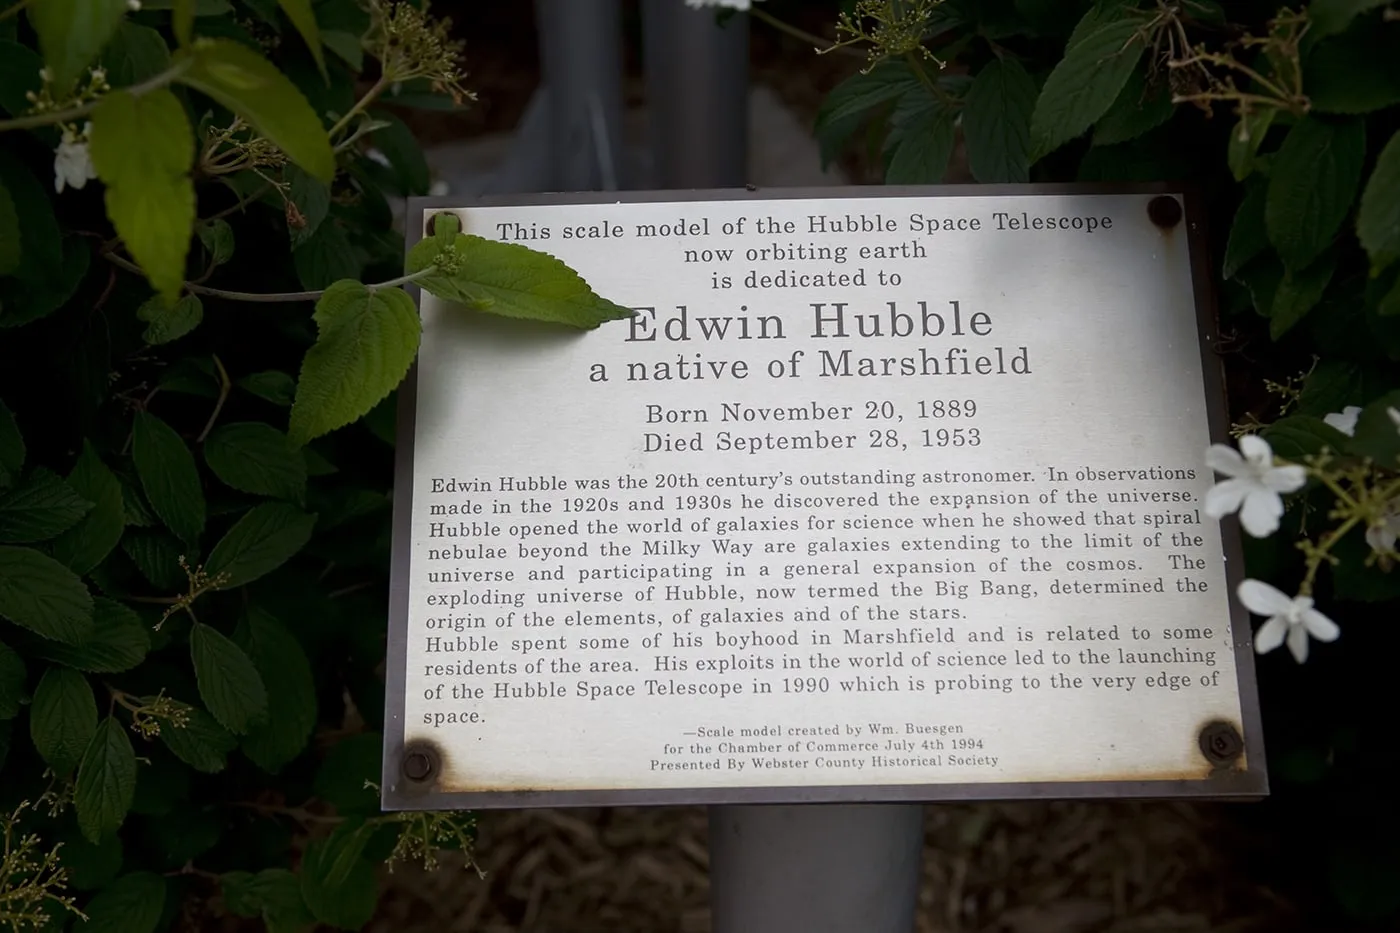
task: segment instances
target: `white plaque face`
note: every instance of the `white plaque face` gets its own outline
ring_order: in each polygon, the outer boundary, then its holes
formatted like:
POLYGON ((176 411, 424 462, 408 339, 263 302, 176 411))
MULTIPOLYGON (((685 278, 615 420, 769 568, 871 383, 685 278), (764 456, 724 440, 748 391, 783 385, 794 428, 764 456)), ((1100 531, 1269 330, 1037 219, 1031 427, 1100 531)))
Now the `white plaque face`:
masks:
POLYGON ((385 782, 386 807, 879 800, 1038 796, 1258 796, 1266 791, 1247 623, 1228 598, 1241 570, 1235 533, 1203 515, 1207 445, 1227 438, 1204 286, 1195 217, 1186 196, 1162 190, 1013 188, 682 194, 482 207, 411 201, 410 226, 450 209, 468 233, 549 251, 636 316, 586 332, 495 317, 422 296, 423 348, 401 406, 385 782))

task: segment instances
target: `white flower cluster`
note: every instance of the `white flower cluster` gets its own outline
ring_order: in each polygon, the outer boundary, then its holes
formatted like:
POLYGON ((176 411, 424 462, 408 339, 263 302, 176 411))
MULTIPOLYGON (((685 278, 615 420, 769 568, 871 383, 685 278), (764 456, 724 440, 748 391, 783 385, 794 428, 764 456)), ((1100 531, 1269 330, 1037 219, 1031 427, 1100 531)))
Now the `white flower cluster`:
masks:
POLYGON ((687 6, 698 9, 705 7, 712 7, 716 6, 730 8, 743 11, 749 10, 751 6, 751 0, 685 0, 687 6))
MULTIPOLYGON (((1215 520, 1238 512, 1242 528, 1253 537, 1265 538, 1278 529, 1285 508, 1280 495, 1297 491, 1307 483, 1305 468, 1292 464, 1276 464, 1269 442, 1253 434, 1240 437, 1238 451, 1224 444, 1212 445, 1206 452, 1206 464, 1224 477, 1206 493, 1204 512, 1215 520)), ((1262 655, 1286 643, 1298 664, 1308 659, 1310 638, 1325 642, 1334 641, 1340 634, 1339 626, 1315 608, 1311 595, 1290 596, 1267 583, 1247 578, 1236 589, 1239 600, 1250 612, 1267 618, 1255 635, 1255 650, 1262 655)), ((1385 515, 1368 526, 1365 537, 1369 546, 1379 553, 1392 552, 1400 535, 1400 503, 1392 503, 1385 515)), ((1348 436, 1354 435, 1361 408, 1347 405, 1342 411, 1325 415, 1324 422, 1348 436)), ((1400 431, 1400 410, 1388 408, 1387 414, 1400 431)))
POLYGON ((70 126, 63 129, 61 140, 55 151, 55 192, 62 193, 66 186, 81 190, 89 180, 95 179, 97 175, 89 154, 88 139, 93 125, 89 122, 85 124, 81 133, 76 133, 70 126))

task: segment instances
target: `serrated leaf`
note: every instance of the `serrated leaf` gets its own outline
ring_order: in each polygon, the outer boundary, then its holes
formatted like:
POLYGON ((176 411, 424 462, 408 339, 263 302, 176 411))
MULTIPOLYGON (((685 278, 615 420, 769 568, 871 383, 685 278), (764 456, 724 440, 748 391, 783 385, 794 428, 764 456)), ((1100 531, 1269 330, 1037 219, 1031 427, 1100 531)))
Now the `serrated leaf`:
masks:
POLYGON ((1149 86, 1145 69, 1134 69, 1123 89, 1107 112, 1096 123, 1093 136, 1093 144, 1098 146, 1119 144, 1137 138, 1168 121, 1174 112, 1171 91, 1164 77, 1149 86))
POLYGON ((120 828, 130 808, 136 784, 136 759, 125 728, 115 716, 109 716, 100 725, 88 744, 79 765, 74 797, 80 829, 88 840, 95 843, 120 828))
POLYGON ((1254 110, 1241 117, 1232 131, 1227 149, 1227 161, 1233 176, 1237 181, 1242 181, 1255 170, 1257 153, 1268 132, 1278 112, 1275 108, 1266 107, 1254 110))
POLYGON ((383 757, 383 738, 379 732, 366 732, 343 739, 331 747, 316 774, 313 787, 316 796, 331 804, 341 813, 367 814, 379 809, 378 793, 366 783, 381 781, 383 757))
POLYGON ((1048 77, 1039 97, 1031 122, 1031 137, 1035 158, 1040 158, 1081 134, 1107 112, 1122 91, 1142 55, 1144 18, 1128 4, 1096 5, 1081 19, 1070 39, 1064 56, 1048 77))
POLYGON ((244 872, 231 872, 221 877, 221 885, 225 901, 231 911, 240 916, 251 918, 262 917, 270 933, 290 933, 310 926, 316 922, 302 898, 300 879, 290 871, 283 869, 266 869, 255 874, 244 872))
POLYGON ((1387 143, 1378 158, 1361 198, 1357 221, 1357 232, 1363 246, 1369 255, 1373 272, 1379 272, 1400 257, 1400 132, 1396 132, 1387 143))
POLYGON ((1021 64, 1013 59, 997 59, 985 66, 976 76, 964 102, 963 127, 971 172, 978 181, 985 183, 1024 183, 1029 180, 1030 120, 1037 99, 1037 86, 1021 64))
POLYGON ((69 644, 77 644, 89 637, 93 629, 93 600, 80 578, 62 564, 32 548, 0 546, 0 616, 41 636, 69 644))
POLYGON ((0 643, 0 720, 9 720, 18 715, 26 695, 25 687, 27 676, 25 664, 20 655, 3 643, 0 643))
POLYGON ((1335 254, 1329 252, 1300 272, 1287 271, 1274 294, 1270 319, 1270 335, 1276 341, 1303 318, 1321 299, 1335 272, 1336 262, 1335 254))
POLYGON ((202 533, 206 517, 206 506, 201 483, 194 458, 179 435, 163 421, 143 410, 135 415, 132 450, 138 476, 147 501, 160 520, 186 543, 195 544, 202 533))
POLYGON ((1263 184, 1248 186, 1233 221, 1227 243, 1221 275, 1231 279, 1251 260, 1269 248, 1264 217, 1266 189, 1263 184))
POLYGON ((236 734, 246 734, 250 727, 265 720, 268 714, 267 692, 258 671, 242 649, 221 633, 207 625, 196 623, 190 633, 191 655, 201 698, 219 724, 236 734))
POLYGON ((78 79, 84 70, 97 56, 120 24, 127 11, 127 0, 44 0, 28 8, 29 20, 37 35, 52 82, 59 88, 65 88, 78 79))
POLYGON ((339 825, 330 836, 314 840, 308 846, 303 859, 301 889, 303 899, 316 919, 337 929, 357 930, 372 918, 378 897, 374 865, 363 856, 373 829, 355 820, 339 825))
POLYGON ((315 177, 329 184, 335 172, 335 158, 325 129, 301 91, 273 65, 245 46, 230 40, 202 40, 196 44, 189 69, 181 75, 180 80, 206 95, 241 117, 284 152, 292 161, 315 177))
POLYGON ((79 523, 54 540, 52 544, 52 555, 80 575, 88 573, 101 563, 121 539, 125 528, 125 506, 121 484, 103 462, 90 442, 85 440, 83 449, 68 477, 68 485, 80 496, 93 503, 93 507, 79 523))
POLYGON ((168 68, 170 64, 170 51, 163 37, 154 29, 127 21, 122 23, 102 53, 102 63, 106 71, 109 84, 115 88, 122 88, 148 80, 168 68))
POLYGON ((901 60, 887 60, 877 65, 867 73, 857 73, 836 86, 824 99, 819 109, 814 130, 820 146, 822 163, 824 168, 834 160, 849 139, 868 117, 873 109, 898 98, 919 86, 920 82, 907 63, 901 60))
POLYGON ((159 591, 172 592, 185 589, 187 579, 179 561, 181 557, 186 555, 187 548, 167 532, 156 530, 134 530, 126 534, 121 541, 122 549, 132 561, 142 576, 159 591))
POLYGON ((40 658, 90 673, 120 673, 136 667, 143 661, 150 648, 150 639, 147 629, 135 612, 112 600, 101 597, 93 599, 93 621, 92 632, 81 644, 70 645, 47 641, 35 646, 31 652, 40 658))
POLYGON ((21 241, 21 225, 17 207, 7 190, 0 183, 0 276, 10 275, 19 267, 22 258, 21 241))
POLYGON ((373 146, 389 161, 395 193, 405 196, 419 196, 428 194, 431 181, 430 170, 424 155, 422 146, 404 122, 386 111, 377 111, 372 114, 374 120, 385 125, 374 131, 372 138, 373 146))
MULTIPOLYGON (((553 257, 516 244, 502 243, 470 235, 457 234, 449 248, 459 271, 451 273, 436 272, 417 281, 420 286, 440 298, 458 302, 474 309, 504 316, 566 324, 577 328, 592 329, 607 321, 632 317, 632 311, 598 296, 574 270, 553 257)), ((442 246, 437 238, 422 239, 408 254, 407 271, 415 274, 436 264, 442 246)))
POLYGON ((235 251, 235 241, 232 229, 228 223, 220 218, 201 224, 196 231, 212 264, 216 266, 225 264, 231 260, 235 251))
POLYGON ((891 185, 919 185, 940 183, 946 173, 954 142, 953 118, 950 113, 940 110, 929 113, 909 125, 896 137, 892 137, 893 147, 889 153, 886 168, 885 183, 891 185))
POLYGON ((64 776, 79 763, 97 728, 98 710, 91 686, 81 673, 65 667, 50 667, 42 677, 35 691, 30 716, 30 734, 36 750, 57 776, 64 776))
POLYGON ((298 446, 361 418, 402 381, 418 350, 421 325, 412 299, 399 289, 371 290, 357 281, 342 281, 331 286, 317 303, 314 318, 318 327, 318 339, 304 359, 290 420, 289 437, 298 446))
POLYGON ((1353 451, 1393 469, 1400 461, 1400 431, 1389 415, 1390 408, 1400 411, 1400 390, 1392 391, 1366 405, 1358 418, 1352 445, 1353 451))
POLYGON ((194 137, 179 99, 169 89, 157 89, 138 96, 122 90, 104 96, 93 113, 89 147, 94 168, 106 186, 106 210, 126 247, 157 291, 173 304, 182 285, 191 232, 195 218, 194 185, 188 174, 194 159, 194 137))
POLYGON ((221 578, 220 588, 231 588, 244 585, 279 567, 302 549, 310 539, 317 518, 285 503, 273 502, 256 506, 238 520, 214 548, 206 561, 205 568, 209 576, 221 578))
POLYGON ((1400 59, 1394 54, 1400 35, 1400 27, 1376 27, 1359 23, 1357 28, 1317 46, 1304 61, 1304 83, 1313 113, 1363 114, 1386 108, 1400 101, 1400 59))
POLYGON ((193 294, 185 294, 172 304, 159 295, 143 303, 137 310, 137 318, 148 323, 142 339, 149 345, 160 345, 172 342, 194 330, 203 321, 203 305, 198 296, 193 294))
POLYGON ((23 544, 49 540, 75 526, 93 507, 94 503, 83 498, 57 475, 46 469, 40 468, 33 471, 23 484, 0 496, 0 544, 23 544))
POLYGON ((238 740, 206 711, 189 706, 186 710, 188 721, 183 727, 177 727, 170 723, 163 723, 160 735, 161 740, 177 758, 194 769, 206 773, 216 773, 227 768, 227 755, 237 747, 238 740))
POLYGON ((209 435, 204 444, 205 459, 213 473, 228 486, 239 491, 300 502, 304 499, 307 479, 306 464, 300 449, 292 447, 285 434, 263 422, 245 422, 221 426, 209 435))
POLYGON ((1311 37, 1317 39, 1344 31, 1355 17, 1372 9, 1385 5, 1389 0, 1314 0, 1307 6, 1307 14, 1311 24, 1309 31, 1311 37))
POLYGON ((1325 448, 1339 453, 1347 449, 1348 437, 1319 418, 1305 415, 1291 415, 1272 423, 1260 432, 1261 436, 1269 442, 1276 456, 1300 463, 1305 457, 1318 454, 1325 448))
POLYGON ((26 456, 26 446, 10 409, 0 400, 0 488, 6 488, 18 481, 26 456))
POLYGON ((295 398, 296 380, 287 373, 277 371, 267 371, 251 374, 238 381, 237 386, 275 405, 290 407, 293 403, 295 398))
POLYGON ((362 270, 362 264, 345 231, 339 224, 328 221, 319 226, 314 234, 293 250, 292 259, 301 286, 307 290, 325 290, 341 280, 353 279, 358 280, 362 270))
POLYGON ((154 933, 164 912, 166 897, 166 880, 161 876, 147 872, 138 872, 121 877, 98 893, 83 909, 88 920, 79 920, 74 927, 75 933, 154 933))
POLYGON ((254 606, 236 635, 261 675, 268 692, 269 708, 276 713, 264 724, 253 728, 243 742, 244 753, 262 769, 275 774, 305 748, 317 720, 317 703, 315 682, 310 665, 300 644, 280 623, 265 612, 254 606))
POLYGON ((1289 269, 1298 270, 1308 266, 1331 243, 1350 210, 1358 187, 1365 154, 1365 126, 1361 121, 1334 122, 1308 116, 1294 126, 1273 160, 1269 176, 1265 215, 1267 235, 1289 269))
POLYGON ((331 199, 329 185, 292 165, 284 172, 289 185, 287 196, 290 204, 285 211, 291 245, 295 249, 307 242, 317 231, 328 215, 331 199))

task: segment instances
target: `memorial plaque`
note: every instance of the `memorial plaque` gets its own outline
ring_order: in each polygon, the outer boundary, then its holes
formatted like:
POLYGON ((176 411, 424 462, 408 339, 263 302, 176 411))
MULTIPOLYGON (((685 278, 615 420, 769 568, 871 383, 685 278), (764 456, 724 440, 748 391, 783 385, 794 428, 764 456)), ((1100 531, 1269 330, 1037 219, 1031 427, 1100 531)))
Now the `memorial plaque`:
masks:
POLYGON ((454 212, 465 232, 551 252, 636 316, 584 332, 471 311, 422 295, 422 353, 401 395, 384 783, 386 808, 1135 796, 1254 797, 1266 792, 1248 618, 1230 596, 1243 571, 1235 527, 1204 516, 1207 445, 1229 439, 1200 222, 1190 195, 1175 189, 1040 187, 565 195, 468 206, 438 198, 410 201, 411 240, 437 211, 454 212))

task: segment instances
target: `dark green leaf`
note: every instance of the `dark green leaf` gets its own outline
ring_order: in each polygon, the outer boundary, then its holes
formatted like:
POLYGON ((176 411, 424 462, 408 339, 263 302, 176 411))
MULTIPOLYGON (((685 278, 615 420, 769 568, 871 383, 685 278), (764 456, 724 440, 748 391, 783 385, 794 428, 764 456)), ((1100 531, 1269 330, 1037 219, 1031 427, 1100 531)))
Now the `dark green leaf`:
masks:
POLYGON ((0 39, 0 107, 12 116, 23 116, 31 106, 26 94, 40 91, 42 84, 40 71, 43 67, 43 60, 27 46, 8 39, 0 39))
POLYGON ((94 504, 93 509, 75 526, 53 541, 53 555, 77 574, 86 574, 101 563, 121 539, 125 525, 125 506, 121 484, 105 465, 90 442, 84 441, 83 449, 68 477, 68 484, 76 493, 94 504))
POLYGON ((1042 157, 1082 133, 1107 112, 1122 91, 1142 55, 1144 18, 1128 4, 1094 6, 1078 24, 1069 41, 1064 58, 1052 71, 1042 90, 1032 117, 1031 136, 1035 157, 1042 157))
POLYGON ((372 114, 374 120, 388 124, 376 130, 372 137, 373 144, 388 160, 395 182, 395 193, 407 196, 424 195, 428 193, 431 181, 430 171, 420 144, 406 124, 395 116, 385 111, 378 111, 372 114))
POLYGON ((110 834, 97 844, 89 842, 75 829, 65 831, 61 838, 62 846, 59 855, 61 865, 69 872, 69 886, 80 891, 88 891, 104 887, 111 883, 121 871, 123 860, 123 850, 118 834, 110 834))
POLYGON ((296 383, 295 379, 287 373, 276 371, 266 371, 251 374, 238 381, 238 386, 267 401, 283 407, 289 407, 294 403, 296 383))
POLYGON ((198 708, 190 707, 186 710, 189 720, 182 728, 169 723, 162 724, 160 738, 175 756, 194 769, 207 773, 217 773, 227 767, 227 756, 237 745, 237 739, 209 714, 198 708))
POLYGON ((357 34, 340 31, 324 31, 321 36, 324 46, 329 49, 357 72, 363 68, 364 56, 364 50, 361 37, 357 34))
POLYGON ((1362 114, 1386 108, 1400 101, 1400 59, 1394 52, 1400 45, 1400 27, 1360 25, 1346 34, 1320 44, 1306 59, 1304 71, 1304 85, 1311 103, 1311 111, 1317 113, 1362 114))
POLYGON ((27 676, 26 666, 21 656, 4 644, 0 642, 0 720, 8 720, 17 716, 26 697, 25 687, 27 676))
POLYGON ((222 726, 237 734, 245 734, 250 727, 265 720, 268 714, 267 691, 257 670, 242 649, 224 635, 209 626, 196 623, 192 628, 190 638, 191 654, 201 697, 214 717, 222 726))
POLYGON ((185 336, 196 328, 203 321, 203 305, 198 296, 193 294, 185 294, 172 304, 159 295, 142 304, 137 311, 137 318, 148 323, 143 335, 145 342, 152 345, 166 344, 185 336))
POLYGON ((79 763, 97 728, 98 710, 91 686, 82 674, 66 667, 50 667, 42 677, 35 691, 30 718, 30 734, 36 750, 56 775, 63 776, 79 763))
POLYGON ((314 840, 308 846, 303 860, 301 889, 304 901, 317 920, 336 928, 350 930, 358 929, 373 917, 378 895, 374 865, 364 857, 364 850, 373 830, 356 820, 339 825, 330 836, 314 840))
POLYGON ((822 102, 816 119, 815 134, 819 142, 823 167, 834 160, 849 139, 867 119, 874 108, 898 98, 920 86, 919 79, 903 60, 889 60, 879 64, 867 74, 858 73, 845 80, 830 92, 822 102))
POLYGON ((1380 154, 1362 195, 1357 220, 1357 233, 1370 258, 1373 271, 1378 272, 1400 257, 1400 132, 1396 132, 1388 142, 1380 154))
POLYGON ((196 231, 212 265, 216 266, 228 263, 233 257, 235 250, 234 234, 229 224, 220 218, 201 224, 196 231))
POLYGON ((339 224, 327 222, 320 225, 315 234, 293 251, 292 258, 300 282, 306 290, 325 290, 338 281, 348 279, 358 279, 362 269, 362 264, 345 231, 339 224))
POLYGON ((134 530, 126 534, 121 542, 122 549, 130 558, 140 572, 156 589, 167 593, 186 589, 187 576, 180 565, 180 558, 186 555, 188 549, 171 535, 163 531, 134 530))
POLYGON ((140 872, 123 876, 101 891, 83 908, 88 920, 76 923, 75 933, 153 933, 164 913, 166 896, 166 882, 163 877, 149 872, 140 872))
POLYGON ((1336 259, 1334 253, 1327 253, 1300 272, 1286 272, 1275 293, 1270 318, 1270 332, 1273 339, 1277 340, 1307 314, 1321 299, 1335 271, 1336 259))
POLYGON ((300 880, 291 872, 284 869, 266 869, 255 874, 244 872, 231 872, 220 878, 225 901, 231 911, 240 916, 251 918, 262 917, 270 933, 292 933, 311 926, 316 922, 302 898, 300 880))
POLYGON ((60 302, 43 299, 72 285, 63 280, 65 254, 62 236, 50 199, 45 192, 52 189, 52 175, 42 184, 12 152, 0 148, 0 182, 10 195, 20 221, 22 266, 15 273, 12 290, 0 291, 0 300, 6 301, 0 317, 0 326, 13 326, 41 317, 55 309, 60 302))
POLYGON ((65 91, 97 56, 119 25, 127 11, 127 0, 44 0, 30 6, 28 10, 29 21, 38 35, 46 66, 56 87, 65 91))
POLYGON ((978 73, 965 99, 962 119, 971 173, 979 181, 985 183, 1024 183, 1029 180, 1030 120, 1037 99, 1037 86, 1022 65, 1013 59, 994 59, 978 73))
POLYGON ((102 61, 107 73, 109 84, 117 89, 146 81, 166 70, 170 64, 169 48, 160 33, 154 29, 127 21, 122 23, 102 54, 102 61))
POLYGON ((1145 69, 1135 69, 1110 109, 1096 124, 1093 137, 1094 146, 1111 145, 1134 139, 1168 121, 1174 111, 1169 86, 1164 77, 1149 86, 1145 69))
POLYGON ((1369 10, 1385 5, 1388 0, 1312 0, 1307 9, 1308 17, 1311 21, 1310 34, 1312 38, 1317 39, 1344 31, 1355 17, 1369 10))
POLYGON ((290 204, 285 213, 287 218, 291 244, 295 250, 314 236, 328 215, 331 199, 329 186, 294 166, 289 166, 285 174, 290 186, 287 194, 290 204))
POLYGON ((1400 461, 1400 429, 1389 414, 1389 410, 1400 411, 1400 390, 1390 392, 1365 406, 1358 419, 1352 447, 1355 452, 1373 459, 1378 463, 1394 469, 1400 461))
POLYGON ((1238 181, 1242 181, 1253 172, 1256 164, 1256 155, 1269 130, 1278 111, 1274 108, 1266 107, 1252 111, 1239 119, 1231 134, 1227 151, 1227 160, 1233 176, 1238 181))
POLYGON ((1251 260, 1269 248, 1264 217, 1266 190, 1263 184, 1249 185, 1235 215, 1227 243, 1222 272, 1226 278, 1231 278, 1251 260))
POLYGON ((125 245, 157 291, 173 303, 182 285, 191 229, 195 219, 194 186, 188 175, 194 156, 194 138, 180 100, 168 89, 158 89, 138 96, 122 90, 104 96, 93 114, 90 148, 93 164, 106 187, 106 209, 125 245))
POLYGON ((1299 411, 1306 414, 1324 415, 1373 398, 1382 393, 1390 381, 1384 366, 1366 366, 1350 361, 1332 359, 1319 362, 1306 378, 1298 404, 1299 411))
POLYGON ((1292 415, 1272 423, 1260 432, 1262 437, 1269 442, 1276 456, 1299 463, 1306 457, 1320 453, 1325 448, 1335 453, 1345 451, 1348 445, 1348 437, 1316 416, 1292 415))
POLYGON ((246 622, 236 634, 267 686, 269 707, 274 713, 265 724, 253 728, 243 743, 244 753, 266 772, 275 773, 303 751, 317 720, 316 688, 310 665, 300 644, 279 622, 255 606, 249 611, 246 622))
POLYGON ((70 644, 80 643, 93 632, 93 600, 80 578, 66 567, 49 557, 31 548, 2 546, 0 550, 0 615, 14 623, 47 638, 70 644))
POLYGON ((291 446, 285 434, 262 422, 246 422, 225 425, 212 432, 204 443, 204 455, 209 467, 218 478, 232 488, 244 492, 301 502, 304 498, 307 480, 305 460, 300 450, 291 446))
POLYGON ((197 45, 190 67, 179 79, 240 116, 283 151, 297 165, 322 181, 330 182, 335 170, 335 160, 325 128, 300 91, 274 66, 247 47, 231 40, 206 40, 197 45))
POLYGON ((159 418, 143 411, 135 415, 132 449, 138 475, 147 500, 158 517, 179 537, 192 545, 201 535, 205 524, 206 508, 201 482, 193 456, 177 433, 159 418))
POLYGON ((206 570, 210 576, 221 578, 220 588, 231 588, 244 585, 279 567, 301 550, 310 539, 316 518, 288 504, 277 502, 258 505, 239 519, 213 549, 206 563, 206 570))
POLYGON ((10 409, 0 400, 0 488, 6 488, 18 481, 26 456, 26 449, 24 441, 10 409))
POLYGON ((1299 270, 1310 264, 1332 241, 1351 208, 1359 183, 1365 152, 1365 130, 1362 121, 1333 122, 1309 116, 1294 126, 1273 161, 1270 173, 1265 211, 1266 228, 1269 238, 1289 269, 1299 270))
POLYGON ((357 420, 377 404, 402 381, 417 352, 421 327, 413 300, 398 288, 372 291, 354 280, 331 285, 317 304, 314 317, 318 327, 318 340, 305 357, 290 420, 289 437, 297 446, 357 420))
POLYGON ((941 182, 946 173, 954 142, 952 115, 944 111, 932 113, 908 126, 897 138, 892 137, 894 145, 887 161, 885 183, 892 185, 910 185, 933 184, 941 182))
POLYGON ((74 797, 79 825, 86 839, 95 843, 121 826, 131 805, 136 783, 136 758, 125 729, 115 716, 110 716, 101 723, 86 749, 79 765, 74 797))
POLYGON ((55 474, 42 468, 33 471, 23 484, 0 496, 0 544, 21 544, 48 540, 72 528, 92 509, 94 504, 78 495, 71 487, 55 474))
POLYGON ((1377 316, 1388 317, 1400 315, 1400 279, 1396 282, 1379 302, 1376 309, 1377 316))
POLYGON ((383 740, 381 733, 367 732, 341 740, 331 748, 315 777, 314 790, 316 796, 331 804, 341 813, 366 814, 377 811, 379 804, 378 793, 366 784, 372 783, 376 785, 382 780, 383 740))
POLYGON ((121 604, 109 599, 99 597, 93 600, 93 629, 91 635, 79 645, 66 645, 50 641, 42 643, 33 650, 41 658, 91 673, 119 673, 136 667, 145 657, 150 647, 150 639, 146 628, 134 612, 121 604))
POLYGON ((17 209, 13 200, 6 189, 0 183, 0 276, 10 275, 19 267, 22 258, 21 243, 21 224, 17 209))

